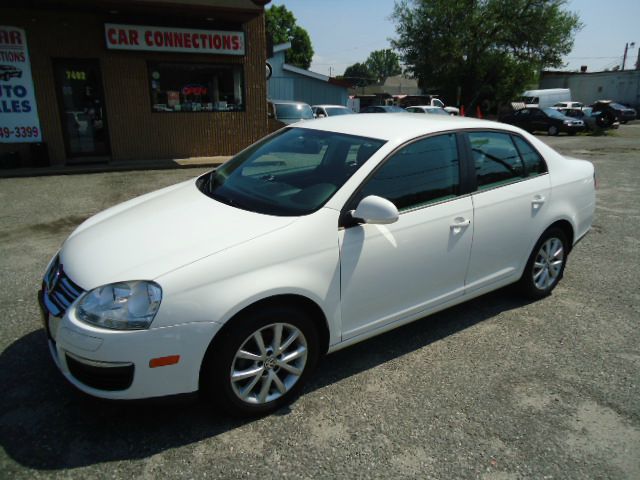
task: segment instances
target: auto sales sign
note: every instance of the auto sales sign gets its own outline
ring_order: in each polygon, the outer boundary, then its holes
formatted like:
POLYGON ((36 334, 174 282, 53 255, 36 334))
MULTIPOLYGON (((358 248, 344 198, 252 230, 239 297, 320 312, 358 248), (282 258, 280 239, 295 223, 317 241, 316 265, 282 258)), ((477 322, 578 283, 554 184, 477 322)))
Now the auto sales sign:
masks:
POLYGON ((220 54, 227 55, 245 55, 245 43, 244 32, 220 31, 137 25, 128 25, 105 23, 105 30, 106 45, 108 49, 143 51, 154 51, 188 53, 220 54))
POLYGON ((0 26, 0 143, 12 143, 41 142, 42 138, 37 109, 33 84, 25 31, 19 28, 8 26, 0 26))

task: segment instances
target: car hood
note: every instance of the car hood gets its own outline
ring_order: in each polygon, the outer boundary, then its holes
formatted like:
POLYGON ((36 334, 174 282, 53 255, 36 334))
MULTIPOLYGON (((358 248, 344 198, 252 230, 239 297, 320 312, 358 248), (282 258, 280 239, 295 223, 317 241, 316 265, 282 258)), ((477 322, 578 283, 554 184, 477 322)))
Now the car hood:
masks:
POLYGON ((134 199, 111 208, 90 218, 78 227, 65 242, 59 254, 66 274, 82 288, 87 289, 118 281, 156 278, 161 275, 218 252, 249 241, 284 227, 295 221, 295 217, 281 217, 265 215, 238 209, 213 200, 198 190, 194 179, 134 199))

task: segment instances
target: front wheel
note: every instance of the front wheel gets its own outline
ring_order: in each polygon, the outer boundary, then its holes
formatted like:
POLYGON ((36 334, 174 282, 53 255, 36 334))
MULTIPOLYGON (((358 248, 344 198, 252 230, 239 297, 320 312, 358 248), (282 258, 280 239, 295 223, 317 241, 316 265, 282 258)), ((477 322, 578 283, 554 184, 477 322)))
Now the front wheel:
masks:
POLYGON ((533 299, 537 299, 542 298, 550 294, 552 290, 556 287, 563 275, 566 263, 568 252, 568 244, 566 236, 562 230, 554 227, 544 232, 534 248, 529 258, 522 276, 519 282, 520 291, 526 296, 533 299))
POLYGON ((269 306, 261 309, 253 309, 237 317, 225 332, 221 332, 221 338, 214 339, 205 358, 201 372, 201 388, 210 400, 221 406, 230 413, 242 416, 254 416, 272 412, 292 400, 316 364, 319 356, 319 341, 315 324, 305 312, 297 308, 269 306))
POLYGON ((549 136, 554 136, 558 135, 559 131, 557 127, 552 125, 551 127, 550 125, 547 132, 549 136))

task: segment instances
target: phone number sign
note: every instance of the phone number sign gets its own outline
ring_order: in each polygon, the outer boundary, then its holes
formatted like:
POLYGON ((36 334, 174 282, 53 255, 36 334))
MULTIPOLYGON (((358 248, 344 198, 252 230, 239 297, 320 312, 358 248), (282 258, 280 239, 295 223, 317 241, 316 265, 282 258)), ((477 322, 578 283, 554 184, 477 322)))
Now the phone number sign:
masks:
POLYGON ((10 26, 0 26, 0 143, 13 143, 42 142, 42 137, 33 84, 25 30, 10 26))

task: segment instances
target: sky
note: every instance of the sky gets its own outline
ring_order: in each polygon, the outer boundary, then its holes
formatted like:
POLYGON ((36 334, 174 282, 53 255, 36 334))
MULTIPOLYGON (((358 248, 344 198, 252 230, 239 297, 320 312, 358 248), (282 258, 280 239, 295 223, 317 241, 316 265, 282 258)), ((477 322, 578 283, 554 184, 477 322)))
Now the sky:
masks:
MULTIPOLYGON (((391 17, 395 0, 272 0, 271 4, 284 5, 296 16, 298 25, 308 30, 315 53, 310 70, 323 74, 335 76, 343 73, 345 68, 355 63, 364 61, 372 51, 391 47, 389 39, 395 37, 395 28, 391 17)), ((565 70, 578 70, 581 65, 587 65, 589 71, 599 71, 621 64, 626 43, 635 42, 635 46, 628 49, 626 69, 633 68, 638 58, 638 49, 640 45, 640 0, 570 0, 567 6, 568 10, 578 13, 584 26, 582 30, 576 34, 573 51, 565 57, 565 70)))

